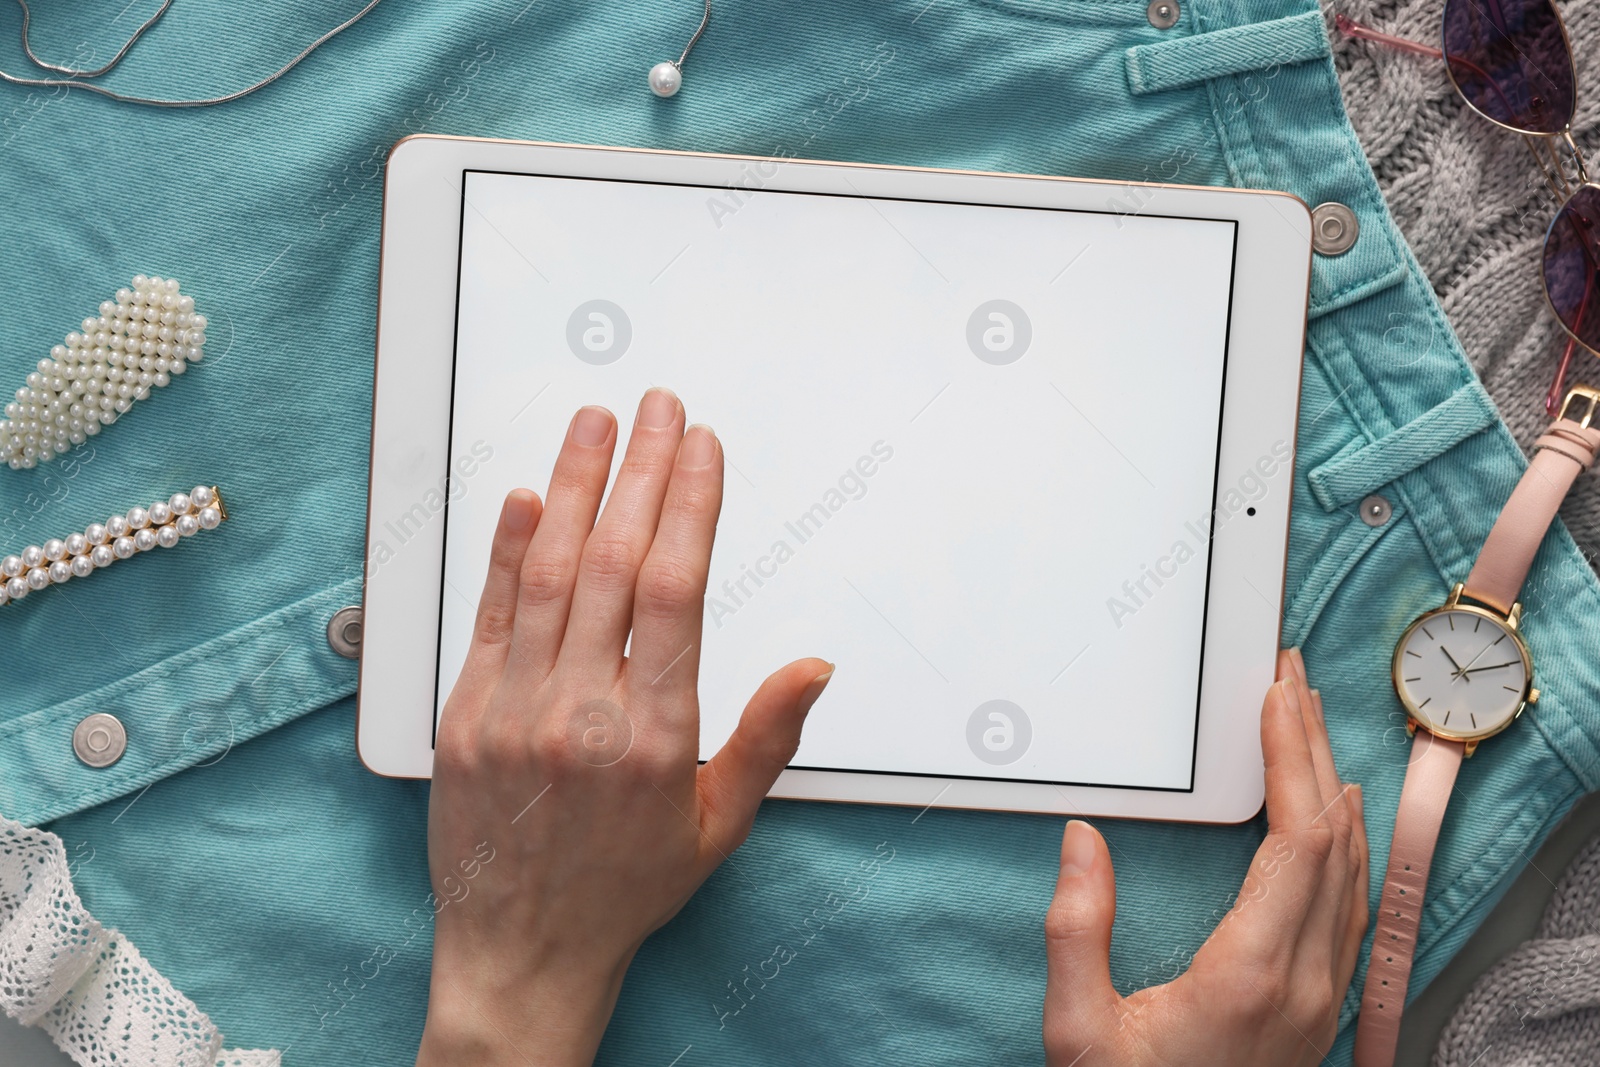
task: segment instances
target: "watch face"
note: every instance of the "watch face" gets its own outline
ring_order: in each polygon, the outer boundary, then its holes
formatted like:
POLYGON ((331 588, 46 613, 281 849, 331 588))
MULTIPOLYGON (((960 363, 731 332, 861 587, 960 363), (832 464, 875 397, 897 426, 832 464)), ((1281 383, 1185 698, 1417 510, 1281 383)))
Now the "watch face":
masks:
POLYGON ((1485 610, 1467 606, 1453 606, 1426 613, 1411 624, 1397 645, 1393 666, 1395 688, 1409 712, 1434 734, 1455 739, 1469 740, 1489 736, 1507 727, 1527 701, 1532 659, 1520 635, 1499 617, 1485 610))

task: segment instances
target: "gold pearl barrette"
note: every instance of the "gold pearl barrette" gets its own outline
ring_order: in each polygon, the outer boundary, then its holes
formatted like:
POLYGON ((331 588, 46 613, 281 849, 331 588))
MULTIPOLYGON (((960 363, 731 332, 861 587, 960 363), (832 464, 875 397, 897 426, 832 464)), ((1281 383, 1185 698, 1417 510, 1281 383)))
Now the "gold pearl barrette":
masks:
POLYGON ((217 487, 202 485, 144 507, 137 507, 61 539, 53 539, 0 559, 0 606, 23 599, 31 592, 86 576, 113 563, 159 547, 170 548, 199 531, 215 529, 228 515, 217 487))
POLYGON ((163 388, 202 358, 207 318, 196 312, 193 297, 181 294, 177 280, 139 275, 98 308, 98 314, 82 320, 82 331, 73 331, 42 360, 5 408, 0 423, 0 459, 14 469, 27 469, 49 461, 94 436, 158 388, 163 388))

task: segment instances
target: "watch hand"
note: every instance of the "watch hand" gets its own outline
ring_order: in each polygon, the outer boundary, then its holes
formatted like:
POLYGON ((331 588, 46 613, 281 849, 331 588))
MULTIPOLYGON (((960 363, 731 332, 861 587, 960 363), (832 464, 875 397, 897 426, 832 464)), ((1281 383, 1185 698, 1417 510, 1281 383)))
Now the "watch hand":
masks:
POLYGON ((1452 673, 1452 680, 1464 676, 1464 672, 1461 666, 1442 644, 1439 647, 1455 669, 1452 673))
POLYGON ((1469 668, 1463 673, 1473 673, 1484 670, 1499 669, 1514 665, 1521 661, 1508 661, 1510 662, 1495 665, 1473 668, 1469 668))
POLYGON ((1498 643, 1500 639, 1498 639, 1494 642, 1492 642, 1479 652, 1461 671, 1463 677, 1466 671, 1471 670, 1473 665, 1485 654, 1498 643))

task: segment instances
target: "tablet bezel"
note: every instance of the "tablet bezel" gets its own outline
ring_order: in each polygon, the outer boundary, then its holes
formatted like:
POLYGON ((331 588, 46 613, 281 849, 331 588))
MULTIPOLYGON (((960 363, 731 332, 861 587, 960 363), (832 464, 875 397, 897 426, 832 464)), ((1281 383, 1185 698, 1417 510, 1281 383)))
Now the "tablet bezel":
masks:
POLYGON ((370 771, 390 777, 428 778, 431 774, 435 679, 443 579, 444 522, 426 522, 391 559, 375 552, 375 524, 438 492, 454 460, 448 449, 463 176, 468 170, 623 179, 723 187, 759 182, 760 188, 1107 212, 1116 206, 1142 214, 1231 220, 1238 226, 1218 464, 1218 492, 1286 442, 1291 456, 1249 520, 1227 521, 1213 535, 1192 790, 1050 784, 853 771, 786 770, 770 795, 803 799, 1231 823, 1250 819, 1263 804, 1259 702, 1273 678, 1283 599, 1292 470, 1311 260, 1311 215, 1303 200, 1281 192, 635 149, 421 135, 399 141, 389 156, 384 192, 357 734, 357 754, 370 771))

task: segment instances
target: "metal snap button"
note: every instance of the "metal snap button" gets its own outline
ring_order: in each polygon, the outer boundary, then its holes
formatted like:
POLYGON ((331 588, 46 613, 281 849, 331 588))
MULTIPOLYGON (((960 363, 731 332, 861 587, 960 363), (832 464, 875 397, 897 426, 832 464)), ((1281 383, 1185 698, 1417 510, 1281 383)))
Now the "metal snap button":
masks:
POLYGON ((1312 210, 1312 239, 1314 251, 1327 256, 1337 256, 1349 250, 1356 242, 1359 232, 1359 223, 1353 211, 1344 205, 1336 202, 1325 202, 1312 210))
POLYGON ((126 750, 126 733, 122 724, 115 716, 105 713, 94 713, 84 718, 76 727, 73 734, 73 748, 76 755, 85 765, 98 768, 108 766, 118 761, 126 750))
POLYGON ((1387 524, 1392 514, 1392 507, 1389 501, 1383 496, 1375 494, 1363 499, 1359 505, 1361 518, 1368 526, 1377 527, 1387 524))
POLYGON ((1147 9, 1147 18, 1151 25, 1159 29, 1169 29, 1178 22, 1180 14, 1180 6, 1173 0, 1152 0, 1147 9))
POLYGON ((363 632, 363 615, 362 608, 358 606, 348 606, 337 611, 330 620, 327 627, 327 638, 332 649, 341 656, 353 660, 359 658, 363 632))

